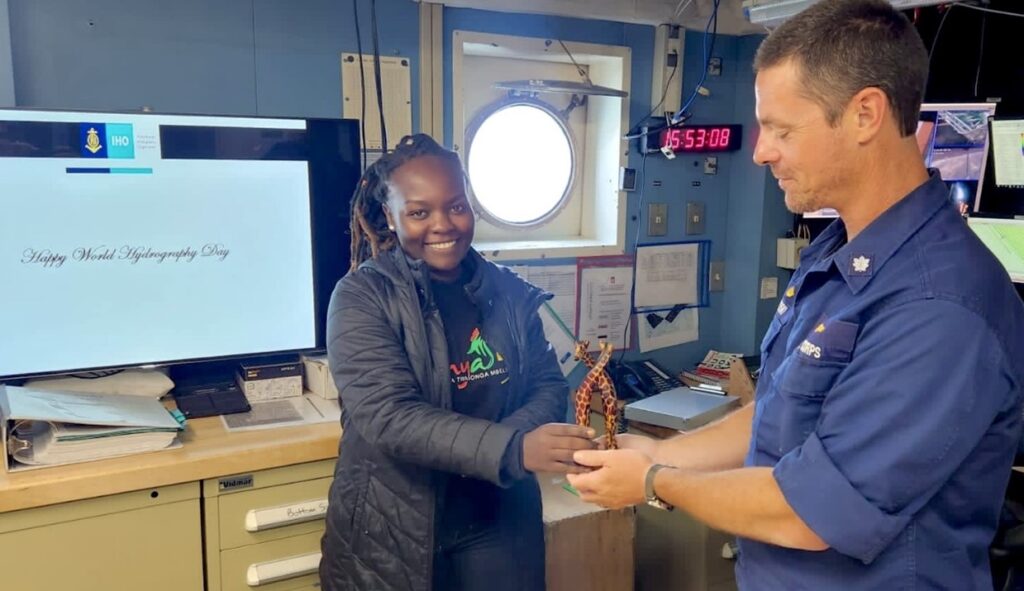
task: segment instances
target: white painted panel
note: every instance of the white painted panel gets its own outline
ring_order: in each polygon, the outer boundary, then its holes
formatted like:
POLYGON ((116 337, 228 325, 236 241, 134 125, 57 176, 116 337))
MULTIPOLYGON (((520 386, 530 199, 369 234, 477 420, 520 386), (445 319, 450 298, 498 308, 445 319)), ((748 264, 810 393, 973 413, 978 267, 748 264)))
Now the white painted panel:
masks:
MULTIPOLYGON (((382 56, 380 60, 381 68, 381 81, 385 119, 389 144, 388 149, 392 149, 401 137, 412 133, 411 79, 409 59, 399 56, 382 56)), ((360 85, 359 55, 355 53, 342 53, 341 60, 343 118, 358 119, 362 117, 363 92, 360 85)), ((363 73, 365 77, 366 123, 366 150, 381 150, 382 144, 379 112, 374 74, 376 69, 372 55, 363 54, 363 73)))

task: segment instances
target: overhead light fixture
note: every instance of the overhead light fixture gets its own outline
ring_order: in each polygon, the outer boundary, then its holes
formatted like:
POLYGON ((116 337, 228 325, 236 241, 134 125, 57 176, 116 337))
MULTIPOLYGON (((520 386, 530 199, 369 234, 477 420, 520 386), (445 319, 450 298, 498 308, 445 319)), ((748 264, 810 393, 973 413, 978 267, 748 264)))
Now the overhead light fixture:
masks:
POLYGON ((628 92, 608 87, 597 85, 591 83, 561 80, 536 79, 520 80, 496 82, 493 87, 516 92, 521 94, 534 95, 540 93, 551 93, 576 95, 605 96, 624 98, 628 96, 628 92))
MULTIPOLYGON (((820 0, 743 0, 743 6, 744 12, 751 23, 762 25, 769 28, 776 27, 813 4, 820 0)), ((901 10, 918 7, 949 3, 951 0, 889 0, 894 7, 901 10)))
MULTIPOLYGON (((509 90, 511 94, 518 94, 534 97, 540 93, 550 93, 574 95, 573 103, 582 104, 583 100, 575 97, 598 96, 606 96, 624 98, 628 97, 628 92, 621 90, 593 84, 586 70, 576 60, 563 41, 558 40, 558 42, 575 67, 583 82, 577 81, 538 79, 503 81, 494 83, 494 88, 509 90)), ((545 44, 550 45, 553 41, 547 40, 545 44)), ((574 107, 570 106, 569 111, 574 107)))

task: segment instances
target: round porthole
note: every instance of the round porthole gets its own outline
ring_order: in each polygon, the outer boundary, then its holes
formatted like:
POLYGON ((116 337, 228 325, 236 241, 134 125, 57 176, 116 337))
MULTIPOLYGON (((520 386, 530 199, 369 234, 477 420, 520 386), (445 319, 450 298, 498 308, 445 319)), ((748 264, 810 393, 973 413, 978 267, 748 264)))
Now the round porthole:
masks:
POLYGON ((551 105, 535 99, 515 98, 490 105, 479 114, 468 130, 466 164, 471 192, 477 212, 494 225, 522 228, 541 225, 554 217, 567 202, 574 183, 576 155, 572 135, 560 115, 551 105))

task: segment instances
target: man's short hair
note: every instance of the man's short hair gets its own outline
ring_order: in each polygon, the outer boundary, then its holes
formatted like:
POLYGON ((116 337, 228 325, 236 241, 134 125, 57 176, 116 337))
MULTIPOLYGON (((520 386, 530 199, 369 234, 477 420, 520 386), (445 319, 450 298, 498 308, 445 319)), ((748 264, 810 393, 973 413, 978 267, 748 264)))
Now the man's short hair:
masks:
POLYGON ((798 68, 806 96, 822 107, 830 125, 836 126, 851 97, 864 88, 877 87, 886 94, 902 136, 906 137, 915 133, 928 72, 928 55, 922 40, 912 24, 886 0, 821 0, 779 26, 760 46, 754 60, 754 71, 758 72, 791 60, 798 68))

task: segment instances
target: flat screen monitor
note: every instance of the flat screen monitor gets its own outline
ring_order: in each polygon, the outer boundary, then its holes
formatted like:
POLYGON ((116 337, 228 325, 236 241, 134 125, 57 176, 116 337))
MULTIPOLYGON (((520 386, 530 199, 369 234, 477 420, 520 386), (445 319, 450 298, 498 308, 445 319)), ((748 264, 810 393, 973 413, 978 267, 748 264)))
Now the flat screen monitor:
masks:
POLYGON ((991 145, 989 155, 989 162, 983 184, 983 190, 977 211, 986 215, 1004 217, 1024 217, 1024 118, 996 118, 991 121, 991 145))
POLYGON ((927 166, 938 170, 942 178, 950 188, 950 198, 964 215, 976 209, 987 163, 989 119, 995 114, 995 103, 964 104, 931 104, 923 106, 918 129, 918 141, 927 166))
POLYGON ((1024 220, 975 217, 970 217, 967 222, 971 228, 982 241, 994 254, 1007 270, 1013 282, 1024 282, 1024 220))
POLYGON ((327 301, 335 282, 346 270, 348 259, 347 219, 349 198, 358 176, 358 134, 354 121, 17 110, 0 110, 0 270, 4 294, 0 308, 0 378, 18 377, 310 350, 322 347, 327 301))
POLYGON ((994 176, 996 187, 1007 188, 1024 189, 1024 119, 999 119, 991 121, 992 137, 994 176))
MULTIPOLYGON (((988 122, 995 112, 995 103, 924 103, 921 108, 916 135, 917 142, 927 167, 937 169, 950 190, 950 198, 964 215, 977 209, 986 167, 989 135, 988 122)), ((831 208, 803 214, 805 218, 824 218, 837 217, 838 213, 831 208)))

